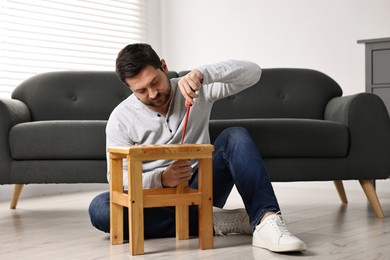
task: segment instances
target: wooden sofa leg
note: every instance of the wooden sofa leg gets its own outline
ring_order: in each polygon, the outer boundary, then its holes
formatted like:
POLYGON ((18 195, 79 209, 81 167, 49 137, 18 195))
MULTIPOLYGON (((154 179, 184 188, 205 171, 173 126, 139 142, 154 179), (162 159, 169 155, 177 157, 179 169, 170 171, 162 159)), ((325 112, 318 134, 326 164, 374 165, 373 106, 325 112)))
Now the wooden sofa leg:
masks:
POLYGON ((343 180, 335 180, 334 183, 337 190, 337 191, 342 203, 347 204, 348 202, 345 191, 342 181, 343 180))
POLYGON ((360 183, 372 208, 374 212, 378 218, 384 218, 384 214, 378 198, 376 192, 373 181, 371 180, 359 180, 360 183))
POLYGON ((15 184, 14 189, 12 200, 11 199, 10 209, 16 209, 17 204, 21 193, 24 187, 24 184, 15 184))

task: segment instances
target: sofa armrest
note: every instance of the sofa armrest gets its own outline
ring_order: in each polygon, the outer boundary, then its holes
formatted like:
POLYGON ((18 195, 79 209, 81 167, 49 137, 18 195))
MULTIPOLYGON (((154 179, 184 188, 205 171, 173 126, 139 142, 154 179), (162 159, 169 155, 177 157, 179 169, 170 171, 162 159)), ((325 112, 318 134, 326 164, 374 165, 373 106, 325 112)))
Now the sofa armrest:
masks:
POLYGON ((0 98, 0 184, 7 184, 11 183, 11 158, 9 142, 9 132, 11 128, 15 125, 20 123, 25 122, 31 121, 31 117, 29 109, 26 104, 18 100, 12 99, 0 98))
POLYGON ((390 173, 390 137, 390 119, 386 107, 381 99, 377 95, 369 93, 362 93, 354 95, 334 98, 327 105, 324 117, 325 120, 336 121, 345 124, 348 128, 350 135, 350 146, 347 158, 347 171, 351 176, 359 176, 359 179, 383 179, 388 177, 390 173))

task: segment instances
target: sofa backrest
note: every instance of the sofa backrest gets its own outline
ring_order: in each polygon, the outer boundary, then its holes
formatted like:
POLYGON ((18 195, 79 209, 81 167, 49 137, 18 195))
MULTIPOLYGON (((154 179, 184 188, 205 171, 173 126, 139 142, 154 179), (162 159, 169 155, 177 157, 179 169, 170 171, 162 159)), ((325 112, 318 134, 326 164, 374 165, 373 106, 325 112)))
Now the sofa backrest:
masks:
POLYGON ((211 115, 211 119, 231 119, 254 118, 293 118, 324 119, 325 105, 333 98, 342 95, 342 90, 338 84, 328 76, 318 71, 306 69, 277 68, 275 69, 263 69, 261 79, 253 86, 235 95, 220 100, 215 103, 211 115))
MULTIPOLYGON (((12 98, 20 100, 27 104, 30 110, 31 116, 33 121, 49 120, 108 120, 110 114, 117 105, 131 94, 131 90, 120 81, 115 72, 95 71, 62 71, 60 72, 50 72, 37 75, 26 80, 17 87, 12 94, 12 98)), ((175 72, 169 72, 169 77, 177 77, 180 75, 175 72)))
POLYGON ((12 98, 20 100, 27 104, 30 110, 32 121, 51 120, 107 120, 112 110, 123 100, 128 96, 131 92, 118 78, 114 72, 109 72, 64 71, 60 72, 52 72, 36 75, 20 84, 12 94, 12 98))
MULTIPOLYGON (((290 69, 263 69, 260 81, 253 86, 239 93, 216 102, 211 113, 211 119, 271 118, 304 118, 323 119, 325 106, 331 98, 342 95, 342 90, 336 82, 325 74, 314 70, 290 69)), ((20 100, 27 104, 30 109, 32 121, 49 120, 107 120, 113 109, 132 92, 118 78, 115 72, 91 71, 64 71, 62 72, 50 72, 37 75, 21 83, 13 92, 12 98, 20 100)), ((172 71, 168 73, 170 78, 182 76, 186 71, 178 73, 172 71)))

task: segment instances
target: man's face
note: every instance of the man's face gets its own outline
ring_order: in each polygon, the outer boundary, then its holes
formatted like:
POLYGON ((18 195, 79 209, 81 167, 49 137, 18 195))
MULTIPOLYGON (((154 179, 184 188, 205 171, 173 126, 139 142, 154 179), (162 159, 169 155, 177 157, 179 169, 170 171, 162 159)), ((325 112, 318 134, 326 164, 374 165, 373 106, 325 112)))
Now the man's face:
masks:
POLYGON ((168 103, 170 99, 171 93, 171 88, 169 78, 165 72, 165 68, 163 67, 164 71, 161 69, 156 69, 152 66, 148 66, 134 77, 125 79, 127 84, 128 84, 135 95, 141 102, 150 107, 162 107, 168 103))

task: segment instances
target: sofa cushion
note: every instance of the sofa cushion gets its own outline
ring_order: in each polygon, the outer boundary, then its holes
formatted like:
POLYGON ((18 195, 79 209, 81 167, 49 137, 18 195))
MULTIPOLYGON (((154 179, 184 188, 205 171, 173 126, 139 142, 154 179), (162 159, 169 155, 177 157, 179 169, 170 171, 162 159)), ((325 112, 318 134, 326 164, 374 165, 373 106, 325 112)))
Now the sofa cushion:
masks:
POLYGON ((25 160, 61 159, 65 160, 72 159, 106 159, 105 146, 105 129, 107 121, 96 121, 92 120, 86 121, 81 120, 79 121, 46 121, 32 122, 19 124, 13 127, 10 132, 10 144, 12 159, 25 160))
POLYGON ((291 118, 314 119, 324 119, 325 108, 327 103, 334 97, 338 97, 342 95, 342 90, 338 84, 330 77, 318 71, 306 69, 291 69, 276 68, 272 69, 263 69, 260 80, 253 86, 238 93, 215 102, 211 114, 211 119, 234 119, 267 118, 291 118))
MULTIPOLYGON (((224 128, 235 126, 245 127, 251 134, 264 158, 297 157, 343 157, 347 155, 349 143, 349 135, 347 127, 342 124, 330 121, 303 119, 239 119, 235 120, 210 120, 210 133, 213 141, 224 128)), ((18 124, 10 130, 10 144, 12 157, 18 160, 41 159, 105 159, 105 131, 106 121, 42 121, 18 124)))
POLYGON ((113 109, 121 102, 131 94, 131 90, 121 82, 114 71, 59 71, 39 74, 30 78, 19 85, 12 93, 12 98, 17 99, 23 102, 29 107, 33 121, 54 120, 107 120, 113 109))
POLYGON ((261 154, 264 158, 301 157, 307 158, 312 157, 343 157, 347 155, 349 146, 349 132, 347 126, 336 122, 320 120, 302 119, 238 119, 234 120, 211 120, 210 125, 210 132, 211 138, 213 141, 224 128, 235 126, 242 126, 248 130, 255 142, 261 154))
MULTIPOLYGON (((110 114, 115 107, 132 93, 130 89, 123 84, 119 79, 115 71, 59 71, 57 72, 49 72, 36 75, 21 83, 12 93, 12 98, 17 99, 25 103, 29 107, 33 121, 52 120, 108 120, 110 114)), ((179 77, 178 73, 170 70, 167 77, 172 78, 179 77)))

